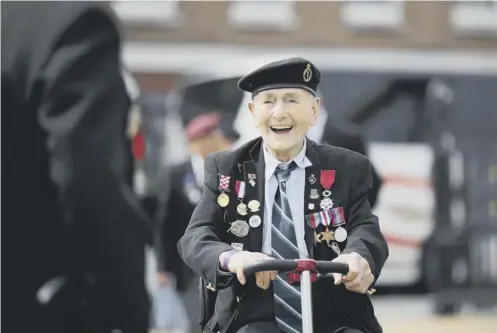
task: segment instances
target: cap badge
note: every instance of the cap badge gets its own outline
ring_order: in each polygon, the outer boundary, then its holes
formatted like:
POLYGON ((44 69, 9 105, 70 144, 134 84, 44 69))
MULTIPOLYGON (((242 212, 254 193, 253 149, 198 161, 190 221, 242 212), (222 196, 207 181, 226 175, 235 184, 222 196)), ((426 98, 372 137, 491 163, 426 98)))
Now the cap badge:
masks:
POLYGON ((311 65, 312 64, 308 63, 305 70, 304 69, 303 75, 303 79, 306 83, 310 81, 312 78, 312 74, 311 65))

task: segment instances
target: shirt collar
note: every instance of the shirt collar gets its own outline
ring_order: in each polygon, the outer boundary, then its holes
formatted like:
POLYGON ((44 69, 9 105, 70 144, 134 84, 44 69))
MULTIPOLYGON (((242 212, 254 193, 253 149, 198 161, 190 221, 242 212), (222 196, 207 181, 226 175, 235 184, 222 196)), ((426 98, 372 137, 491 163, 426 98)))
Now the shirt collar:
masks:
MULTIPOLYGON (((263 149, 265 165, 265 178, 267 182, 273 175, 276 169, 279 164, 284 162, 279 161, 268 152, 267 147, 264 142, 263 149)), ((306 140, 304 140, 303 146, 300 152, 290 161, 284 163, 291 163, 292 161, 296 163, 297 168, 305 168, 312 165, 312 164, 305 154, 306 152, 306 140)))
POLYGON ((195 176, 196 181, 199 186, 202 186, 204 181, 204 161, 202 157, 198 155, 193 154, 191 157, 192 170, 195 176))

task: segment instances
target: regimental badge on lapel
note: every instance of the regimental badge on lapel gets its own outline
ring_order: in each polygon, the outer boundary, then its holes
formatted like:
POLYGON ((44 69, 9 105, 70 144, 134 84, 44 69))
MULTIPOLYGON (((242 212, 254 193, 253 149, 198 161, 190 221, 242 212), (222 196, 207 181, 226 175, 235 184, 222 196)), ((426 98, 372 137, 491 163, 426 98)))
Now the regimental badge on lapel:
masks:
POLYGON ((253 187, 256 185, 256 174, 250 173, 248 173, 249 184, 253 187))

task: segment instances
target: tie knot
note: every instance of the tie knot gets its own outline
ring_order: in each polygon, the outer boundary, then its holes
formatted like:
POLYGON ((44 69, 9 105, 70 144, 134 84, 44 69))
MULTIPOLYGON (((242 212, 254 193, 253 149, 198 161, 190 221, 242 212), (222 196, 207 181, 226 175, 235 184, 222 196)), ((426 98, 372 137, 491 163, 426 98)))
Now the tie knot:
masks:
POLYGON ((289 177, 291 172, 296 169, 297 165, 293 160, 291 163, 287 164, 279 164, 276 169, 275 172, 275 176, 278 182, 279 183, 283 183, 287 181, 289 177))

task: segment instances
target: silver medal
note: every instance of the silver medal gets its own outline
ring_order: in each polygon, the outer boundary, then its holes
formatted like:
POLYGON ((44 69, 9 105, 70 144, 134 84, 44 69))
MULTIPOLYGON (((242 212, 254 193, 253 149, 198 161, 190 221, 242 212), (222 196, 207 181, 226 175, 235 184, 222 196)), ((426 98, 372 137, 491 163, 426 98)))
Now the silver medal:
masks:
POLYGON ((310 199, 313 199, 314 200, 319 198, 319 194, 317 189, 310 189, 310 199))
POLYGON ((328 210, 332 208, 334 204, 332 199, 328 198, 330 197, 325 197, 325 198, 321 200, 320 205, 321 209, 324 210, 328 210))
POLYGON ((250 217, 249 222, 250 227, 255 228, 259 227, 261 224, 261 220, 260 216, 256 215, 254 215, 250 217))
POLYGON ((312 185, 316 183, 316 179, 314 175, 315 174, 311 174, 308 180, 310 181, 308 182, 312 185))
POLYGON ((334 231, 334 236, 337 241, 340 242, 344 242, 347 238, 348 234, 346 229, 340 226, 334 231))
POLYGON ((249 226, 246 221, 241 220, 237 220, 233 222, 232 221, 230 229, 228 231, 232 233, 234 235, 238 237, 244 237, 248 235, 249 231, 249 226))

